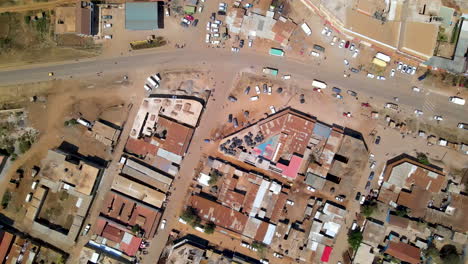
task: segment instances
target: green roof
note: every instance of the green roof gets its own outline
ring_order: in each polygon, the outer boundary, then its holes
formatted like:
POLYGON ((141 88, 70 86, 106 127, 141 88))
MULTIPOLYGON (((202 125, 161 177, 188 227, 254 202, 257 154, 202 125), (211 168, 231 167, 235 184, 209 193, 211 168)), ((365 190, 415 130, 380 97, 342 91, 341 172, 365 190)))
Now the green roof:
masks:
POLYGON ((158 29, 158 9, 157 2, 132 2, 130 3, 126 3, 125 16, 125 28, 129 30, 153 30, 158 29))

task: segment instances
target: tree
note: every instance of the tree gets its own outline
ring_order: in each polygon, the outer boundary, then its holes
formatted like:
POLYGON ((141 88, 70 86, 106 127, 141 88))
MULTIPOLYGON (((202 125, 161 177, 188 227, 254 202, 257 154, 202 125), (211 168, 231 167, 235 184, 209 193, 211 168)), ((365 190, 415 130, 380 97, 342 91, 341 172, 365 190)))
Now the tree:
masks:
POLYGON ((210 174, 210 180, 208 182, 209 185, 215 185, 220 177, 222 176, 222 173, 215 169, 216 170, 211 171, 210 174))
POLYGON ((377 208, 377 204, 373 203, 371 204, 369 204, 361 206, 361 212, 364 216, 369 217, 370 217, 377 208))
POLYGON ((425 153, 419 152, 417 154, 417 158, 420 163, 426 165, 430 165, 430 163, 428 159, 427 155, 423 154, 425 153))
POLYGON ((205 233, 210 234, 212 234, 214 231, 216 227, 215 223, 211 221, 206 224, 204 230, 205 228, 205 233))
POLYGON ((193 227, 199 226, 201 221, 200 217, 199 217, 195 208, 191 207, 187 207, 183 212, 180 217, 190 225, 193 227))
POLYGON ((461 264, 461 259, 457 252, 457 250, 455 246, 450 244, 445 244, 441 249, 439 253, 441 259, 442 259, 444 264, 461 264))
POLYGON ((141 229, 141 227, 137 224, 136 224, 133 226, 132 227, 131 231, 134 233, 138 233, 141 229))
POLYGON ((395 214, 401 217, 407 216, 410 212, 410 210, 409 209, 405 207, 400 206, 396 209, 395 213, 397 213, 395 214))
POLYGON ((348 236, 348 242, 352 249, 355 251, 359 248, 361 241, 362 243, 363 237, 362 233, 358 230, 353 230, 348 236))

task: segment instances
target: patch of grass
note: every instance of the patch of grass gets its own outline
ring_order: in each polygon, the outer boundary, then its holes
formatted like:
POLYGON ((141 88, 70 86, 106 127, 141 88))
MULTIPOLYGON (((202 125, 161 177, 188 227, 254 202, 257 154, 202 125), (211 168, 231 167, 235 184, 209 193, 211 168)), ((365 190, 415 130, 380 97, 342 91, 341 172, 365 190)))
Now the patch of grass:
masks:
POLYGON ((431 164, 428 159, 427 155, 423 154, 425 153, 418 152, 417 154, 417 158, 420 163, 425 165, 429 165, 431 164))

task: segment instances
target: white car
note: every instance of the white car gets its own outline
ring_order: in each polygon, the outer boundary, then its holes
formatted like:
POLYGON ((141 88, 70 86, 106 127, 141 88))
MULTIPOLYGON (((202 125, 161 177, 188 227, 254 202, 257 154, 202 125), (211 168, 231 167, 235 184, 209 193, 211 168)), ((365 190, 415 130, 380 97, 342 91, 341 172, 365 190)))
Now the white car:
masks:
POLYGON ((321 33, 322 35, 326 35, 329 30, 328 27, 324 27, 321 33))
POLYGON ((376 163, 374 160, 372 163, 371 161, 370 168, 370 169, 374 169, 376 165, 376 163))
POLYGON ((190 23, 192 22, 185 18, 182 18, 182 22, 186 23, 188 25, 192 24, 190 23))
POLYGON ((221 37, 220 36, 220 34, 219 33, 215 33, 211 35, 215 38, 221 37))
POLYGON ((283 258, 283 255, 279 253, 275 252, 274 251, 273 256, 280 259, 283 258))
POLYGON ((443 119, 443 117, 441 116, 436 115, 432 118, 437 121, 442 121, 443 119))
POLYGON ((220 44, 220 41, 218 40, 212 40, 211 43, 212 45, 216 45, 220 44))
POLYGON ((104 38, 107 39, 112 39, 112 35, 105 35, 104 38))
POLYGON ((399 71, 402 69, 403 65, 403 63, 401 62, 399 62, 397 68, 398 72, 399 71))
POLYGON ((295 204, 294 201, 290 200, 286 200, 286 204, 293 206, 295 204))
POLYGON ((245 242, 242 241, 241 244, 242 247, 248 248, 249 246, 249 244, 245 242))
POLYGON ((394 77, 396 71, 394 70, 396 69, 392 69, 390 73, 390 77, 394 77))
POLYGON ((355 49, 355 45, 353 44, 351 44, 349 48, 351 50, 349 51, 354 51, 355 49))
POLYGON ((160 229, 163 230, 165 229, 166 223, 167 222, 166 219, 163 219, 161 222, 160 229))
POLYGON ((269 261, 266 259, 261 259, 260 262, 262 264, 269 264, 269 261))
POLYGON ((418 116, 419 116, 423 115, 423 111, 417 109, 413 112, 418 116))
POLYGON ((344 201, 344 197, 342 196, 336 196, 335 199, 340 202, 343 202, 344 201))
POLYGON ((198 12, 201 13, 202 13, 202 12, 204 8, 203 4, 202 6, 201 4, 198 8, 198 12))
POLYGON ((249 100, 253 101, 257 101, 259 98, 259 96, 253 96, 249 98, 251 99, 249 100))
POLYGON ((87 235, 90 229, 91 225, 92 224, 87 224, 83 231, 83 235, 87 235))
POLYGON ((219 25, 214 23, 211 23, 211 28, 219 28, 219 25))
POLYGON ((258 96, 261 92, 259 86, 257 86, 259 85, 255 86, 256 93, 258 96))
POLYGON ((332 30, 328 30, 326 34, 327 37, 331 36, 332 30))
POLYGON ((248 43, 248 47, 252 47, 253 45, 253 39, 249 39, 248 43))
POLYGON ((317 52, 313 51, 312 50, 310 55, 315 57, 319 57, 321 55, 317 52))
POLYGON ((206 43, 210 43, 210 34, 206 34, 206 43))
POLYGON ((269 107, 272 114, 275 114, 276 112, 276 110, 274 106, 271 106, 269 107))
POLYGON ((211 27, 211 22, 207 22, 206 30, 209 31, 211 27))
POLYGON ((104 27, 105 28, 111 28, 112 26, 112 24, 108 23, 109 24, 105 24, 104 27))
POLYGON ((373 78, 375 77, 373 74, 369 73, 368 72, 367 77, 372 79, 373 78))
POLYGON ((366 200, 366 196, 364 195, 362 195, 360 199, 360 203, 361 205, 364 204, 365 200, 366 200))
POLYGON ((345 40, 341 40, 339 46, 339 48, 343 48, 345 44, 345 40))
POLYGON ((376 79, 379 80, 385 80, 387 79, 383 76, 377 76, 376 79))
POLYGON ((349 61, 345 59, 344 58, 344 63, 347 67, 349 65, 349 61))
POLYGON ((170 16, 170 13, 169 8, 166 7, 165 9, 164 7, 165 13, 166 16, 170 16))
POLYGON ((272 93, 272 87, 270 86, 268 86, 267 93, 269 95, 273 94, 272 93))
POLYGON ((218 33, 219 31, 219 29, 217 28, 212 28, 211 31, 213 33, 218 33))
POLYGON ((352 57, 352 58, 356 58, 358 56, 359 52, 359 51, 360 50, 356 49, 353 54, 352 57))
POLYGON ((421 89, 415 86, 413 86, 412 89, 413 92, 420 92, 421 90, 421 89))
POLYGON ((336 41, 337 43, 338 37, 336 36, 335 35, 330 43, 330 45, 333 45, 331 46, 335 45, 336 41))
POLYGON ((231 51, 232 49, 232 52, 239 52, 239 48, 235 47, 232 47, 231 51))
POLYGON ((460 128, 462 128, 463 129, 468 127, 468 125, 464 123, 458 123, 457 127, 460 128))
POLYGON ((222 21, 218 20, 215 20, 214 23, 220 25, 222 24, 222 21))
POLYGON ((316 191, 314 187, 310 186, 307 186, 307 190, 313 192, 315 192, 316 191))
POLYGON ((291 79, 291 75, 285 75, 281 78, 284 80, 288 80, 291 79))
POLYGON ((413 66, 411 70, 411 75, 414 75, 416 72, 417 68, 413 66))

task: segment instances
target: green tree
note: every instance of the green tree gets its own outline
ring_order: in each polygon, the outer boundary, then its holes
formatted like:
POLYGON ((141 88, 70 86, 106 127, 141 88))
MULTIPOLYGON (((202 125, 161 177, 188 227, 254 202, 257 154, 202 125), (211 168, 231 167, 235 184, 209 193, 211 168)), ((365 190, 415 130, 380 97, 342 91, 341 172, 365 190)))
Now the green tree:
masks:
POLYGON ((420 163, 426 165, 430 165, 430 163, 428 159, 427 155, 423 154, 425 153, 419 152, 417 154, 417 158, 420 163))
POLYGON ((187 207, 182 213, 180 217, 190 225, 190 226, 195 227, 199 226, 201 222, 201 218, 199 217, 197 212, 195 208, 191 207, 187 207))
POLYGON ((216 227, 215 223, 211 221, 209 222, 205 225, 204 231, 205 229, 205 233, 210 234, 212 234, 214 231, 216 227))
POLYGON ((395 212, 396 214, 397 215, 401 217, 407 216, 410 212, 410 210, 408 208, 399 206, 396 210, 395 212))
POLYGON ((355 251, 359 248, 361 241, 362 243, 363 237, 362 233, 358 230, 352 230, 348 236, 348 242, 352 249, 355 251))
POLYGON ((219 179, 222 175, 222 173, 215 169, 216 170, 211 171, 210 174, 210 180, 208 182, 209 185, 215 185, 219 179))
POLYGON ((440 257, 443 261, 444 264, 461 264, 462 262, 461 258, 459 255, 455 246, 450 244, 447 244, 443 246, 440 251, 440 257))
POLYGON ((8 205, 11 200, 12 196, 11 192, 8 190, 6 190, 2 198, 2 205, 3 209, 5 209, 9 206, 8 205))
POLYGON ((366 204, 362 206, 361 207, 361 212, 364 216, 369 217, 370 217, 377 208, 377 204, 373 203, 371 204, 366 204))
POLYGON ((133 226, 132 227, 131 231, 134 233, 138 233, 141 229, 141 227, 137 224, 136 224, 133 226))

